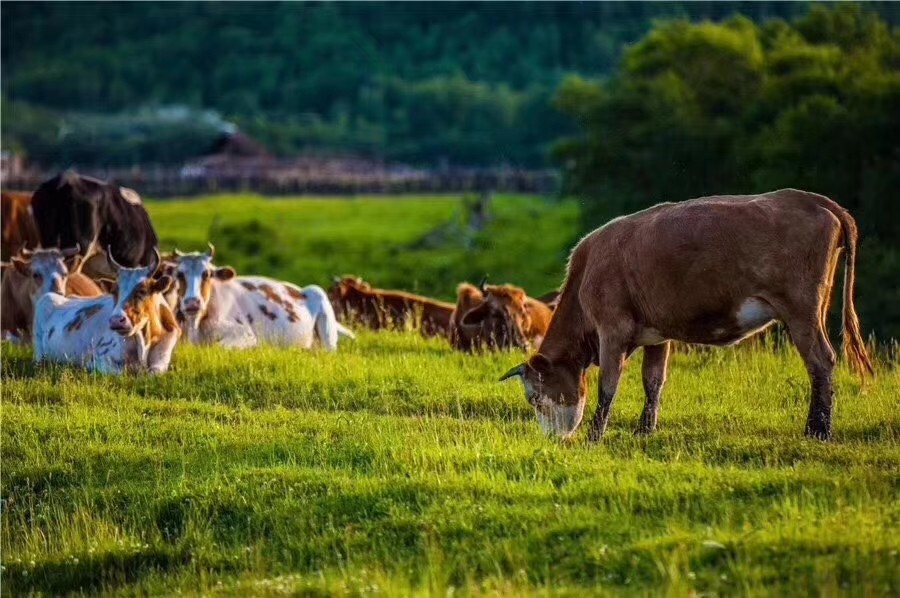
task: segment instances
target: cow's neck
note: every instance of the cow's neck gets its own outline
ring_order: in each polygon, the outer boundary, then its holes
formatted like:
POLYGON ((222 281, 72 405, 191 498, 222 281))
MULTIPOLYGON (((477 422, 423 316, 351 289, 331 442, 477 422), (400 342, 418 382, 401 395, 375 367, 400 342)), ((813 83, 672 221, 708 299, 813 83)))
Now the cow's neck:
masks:
POLYGON ((540 345, 539 353, 549 359, 552 363, 567 362, 584 370, 597 361, 598 349, 597 335, 581 305, 576 286, 569 284, 563 292, 552 318, 546 335, 540 345))

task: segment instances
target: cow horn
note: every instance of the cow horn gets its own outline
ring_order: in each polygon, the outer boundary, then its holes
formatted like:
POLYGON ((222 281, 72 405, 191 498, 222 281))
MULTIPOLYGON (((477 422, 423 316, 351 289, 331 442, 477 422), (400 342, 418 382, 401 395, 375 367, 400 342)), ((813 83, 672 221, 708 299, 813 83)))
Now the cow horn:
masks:
POLYGON ((484 294, 485 292, 486 294, 486 284, 488 279, 488 275, 486 273, 482 278, 478 285, 479 290, 484 294))
POLYGON ((80 244, 76 243, 74 247, 69 248, 61 250, 62 257, 71 257, 80 253, 80 244))
POLYGON ((208 246, 209 248, 207 254, 207 256, 211 259, 213 259, 215 255, 215 246, 210 242, 208 242, 208 246))
POLYGON ((112 254, 111 245, 107 245, 107 258, 110 264, 117 270, 119 270, 123 268, 115 259, 112 254))
POLYGON ((177 249, 177 247, 173 249, 173 251, 174 255, 179 258, 182 257, 184 257, 185 254, 177 249))
POLYGON ((20 250, 20 252, 21 256, 27 258, 32 256, 34 252, 24 247, 20 250))
POLYGON ((523 377, 525 373, 525 364, 523 363, 514 367, 504 374, 499 380, 501 382, 513 377, 523 377))
POLYGON ((158 248, 154 246, 153 251, 153 260, 150 265, 150 275, 152 276, 158 269, 161 262, 161 257, 158 248))
POLYGON ((342 278, 336 275, 332 277, 332 279, 333 283, 339 285, 342 283, 342 278))

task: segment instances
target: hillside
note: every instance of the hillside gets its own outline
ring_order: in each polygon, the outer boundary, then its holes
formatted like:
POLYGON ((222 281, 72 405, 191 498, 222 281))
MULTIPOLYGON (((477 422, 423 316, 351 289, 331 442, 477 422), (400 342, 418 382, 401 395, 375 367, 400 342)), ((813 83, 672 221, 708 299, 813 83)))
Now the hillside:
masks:
POLYGON ((183 150, 161 140, 135 151, 103 153, 103 144, 95 144, 93 160, 102 165, 181 160, 185 151, 205 146, 200 140, 213 138, 225 121, 236 123, 279 153, 294 153, 306 149, 359 152, 405 162, 474 164, 499 163, 543 165, 548 145, 570 129, 566 119, 552 108, 549 101, 563 75, 604 76, 613 70, 625 44, 638 40, 658 18, 723 19, 739 11, 753 18, 789 17, 805 11, 805 4, 769 2, 675 3, 538 3, 511 5, 488 3, 266 3, 50 3, 46 4, 10 3, 2 10, 2 54, 5 146, 19 145, 36 161, 66 164, 82 145, 116 127, 128 127, 131 144, 171 127, 183 150), (182 106, 192 112, 185 118, 172 111, 152 112, 154 107, 182 106))

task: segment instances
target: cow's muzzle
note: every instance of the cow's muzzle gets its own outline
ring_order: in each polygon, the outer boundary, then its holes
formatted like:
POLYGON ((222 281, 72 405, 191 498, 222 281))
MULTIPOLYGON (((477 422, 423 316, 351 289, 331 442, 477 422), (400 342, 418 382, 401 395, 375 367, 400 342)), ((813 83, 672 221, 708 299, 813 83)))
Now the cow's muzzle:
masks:
POLYGON ((182 310, 185 315, 190 316, 196 316, 200 312, 202 307, 200 299, 186 299, 183 303, 182 310))
POLYGON ((109 322, 109 326, 111 330, 123 336, 129 335, 133 330, 133 326, 129 319, 125 316, 120 315, 110 317, 109 322))

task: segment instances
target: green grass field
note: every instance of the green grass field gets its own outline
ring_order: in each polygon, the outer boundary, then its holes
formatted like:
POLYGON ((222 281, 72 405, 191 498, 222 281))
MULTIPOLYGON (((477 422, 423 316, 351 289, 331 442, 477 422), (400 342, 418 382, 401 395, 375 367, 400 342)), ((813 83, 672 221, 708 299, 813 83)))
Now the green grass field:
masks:
MULTIPOLYGON (((160 594, 184 593, 345 595, 466 594, 813 594, 898 595, 900 586, 900 370, 882 356, 878 380, 864 388, 841 367, 833 443, 813 442, 802 437, 808 394, 805 370, 792 348, 768 342, 742 348, 675 353, 663 400, 659 433, 647 439, 631 435, 642 405, 639 352, 632 358, 604 441, 590 446, 583 431, 565 444, 543 437, 517 383, 496 383, 497 376, 523 358, 517 353, 470 356, 453 353, 444 342, 406 333, 360 332, 358 341, 342 344, 338 354, 264 348, 241 352, 178 346, 171 373, 157 377, 103 377, 59 367, 33 368, 29 349, 2 346, 2 594, 85 592, 160 594)), ((219 228, 256 218, 292 246, 275 254, 292 256, 290 262, 269 261, 270 273, 325 284, 333 270, 358 272, 390 287, 400 272, 417 272, 419 288, 436 288, 441 273, 496 271, 498 279, 552 287, 561 274, 577 216, 575 205, 550 206, 528 198, 501 198, 491 232, 509 242, 532 242, 551 254, 524 259, 516 246, 494 247, 476 237, 471 261, 462 247, 397 250, 457 217, 458 203, 451 199, 278 201, 232 198, 222 204, 219 228), (327 242, 346 249, 341 255, 315 253, 314 248, 327 242), (393 255, 401 269, 380 262, 393 255)), ((164 240, 188 249, 201 246, 218 205, 214 200, 149 206, 164 240)))

